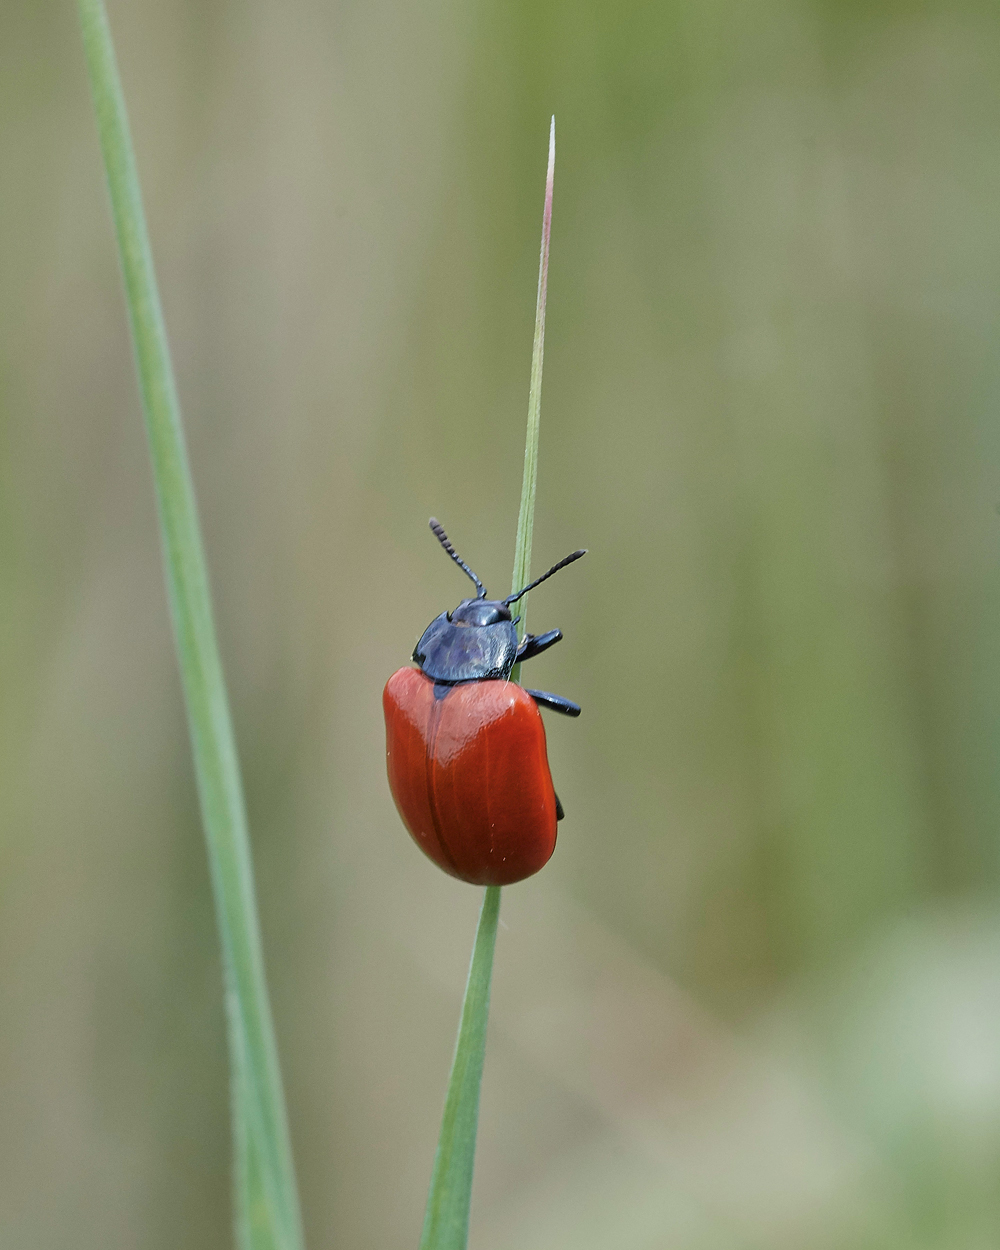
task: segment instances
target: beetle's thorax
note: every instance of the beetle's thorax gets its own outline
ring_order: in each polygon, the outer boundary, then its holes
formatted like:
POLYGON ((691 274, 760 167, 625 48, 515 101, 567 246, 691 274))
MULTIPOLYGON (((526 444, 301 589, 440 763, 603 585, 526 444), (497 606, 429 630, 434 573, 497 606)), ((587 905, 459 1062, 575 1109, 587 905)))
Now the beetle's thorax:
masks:
POLYGON ((443 613, 426 628, 413 653, 413 659, 424 673, 434 681, 449 684, 488 679, 507 679, 514 664, 518 645, 516 631, 508 605, 503 602, 484 599, 465 599, 450 613, 443 613))

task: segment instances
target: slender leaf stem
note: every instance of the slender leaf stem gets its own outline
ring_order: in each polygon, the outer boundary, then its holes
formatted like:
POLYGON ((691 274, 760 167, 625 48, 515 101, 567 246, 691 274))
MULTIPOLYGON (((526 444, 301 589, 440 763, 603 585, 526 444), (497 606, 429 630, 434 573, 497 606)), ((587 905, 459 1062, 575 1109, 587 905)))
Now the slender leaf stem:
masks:
POLYGON ((500 904, 500 886, 489 886, 485 892, 471 962, 426 1211, 420 1250, 464 1250, 467 1244, 470 1206, 482 1074, 484 1061, 493 959, 500 904))
MULTIPOLYGON (((485 892, 471 961, 419 1250, 465 1250, 467 1244, 480 1095, 485 1050, 493 959, 500 904, 500 886, 489 886, 485 892)), ((529 581, 537 470, 544 335, 555 154, 555 118, 551 120, 530 387, 523 480, 518 522, 512 589, 513 594, 529 581)), ((526 597, 521 602, 521 636, 524 630, 526 597)), ((511 676, 518 680, 519 664, 511 676)))
POLYGON ((79 0, 79 13, 119 249, 129 317, 153 469, 169 601, 183 685, 223 957, 232 1072, 238 1242, 244 1247, 301 1250, 303 1240, 284 1099, 265 977, 244 801, 233 731, 212 616, 208 580, 178 400, 145 219, 123 93, 103 0, 79 0))
MULTIPOLYGON (((530 581, 531 556, 537 474, 547 290, 554 179, 555 149, 555 116, 551 119, 538 281, 524 464, 511 593, 515 593, 530 581)), ((521 616, 520 635, 525 635, 528 596, 520 601, 518 611, 521 616)), ((514 671, 514 681, 520 672, 514 671)))

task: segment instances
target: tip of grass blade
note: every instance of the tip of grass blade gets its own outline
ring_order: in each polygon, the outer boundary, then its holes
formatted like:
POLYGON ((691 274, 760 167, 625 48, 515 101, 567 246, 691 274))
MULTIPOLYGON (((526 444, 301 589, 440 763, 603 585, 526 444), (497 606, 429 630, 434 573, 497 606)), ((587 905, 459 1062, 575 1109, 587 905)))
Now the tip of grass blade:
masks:
MULTIPOLYGON (((540 424, 540 407, 544 349, 544 338, 554 181, 555 147, 555 119, 553 114, 550 128, 537 295, 524 466, 511 593, 515 593, 529 582, 537 472, 537 460, 540 424)), ((526 630, 527 597, 522 601, 519 633, 522 638, 526 630)))
POLYGON ((545 172, 545 209, 542 213, 541 222, 542 275, 546 285, 549 280, 549 238, 552 228, 552 187, 555 183, 555 114, 552 114, 552 119, 549 124, 549 164, 545 172))

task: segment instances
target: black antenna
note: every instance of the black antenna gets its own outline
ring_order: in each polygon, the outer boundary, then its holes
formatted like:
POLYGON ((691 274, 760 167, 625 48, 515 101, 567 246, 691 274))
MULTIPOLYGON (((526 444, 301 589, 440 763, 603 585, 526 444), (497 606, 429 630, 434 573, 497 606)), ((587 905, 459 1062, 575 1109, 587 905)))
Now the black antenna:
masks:
POLYGON ((544 574, 516 593, 503 600, 504 605, 509 606, 531 590, 563 568, 587 554, 587 549, 581 549, 572 553, 553 566, 544 574))
POLYGON ((429 521, 430 528, 449 555, 473 581, 477 588, 477 599, 485 599, 487 591, 478 577, 456 552, 443 528, 436 518, 431 517, 429 521))

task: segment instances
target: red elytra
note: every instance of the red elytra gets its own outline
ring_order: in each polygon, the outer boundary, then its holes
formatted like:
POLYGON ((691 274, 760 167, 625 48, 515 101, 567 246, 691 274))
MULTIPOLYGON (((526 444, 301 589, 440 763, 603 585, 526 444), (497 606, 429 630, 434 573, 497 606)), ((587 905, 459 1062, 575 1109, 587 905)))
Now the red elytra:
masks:
POLYGON ((441 697, 435 697, 435 683, 416 668, 402 668, 387 681, 383 696, 387 738, 387 766, 390 788, 400 816, 416 843, 439 867, 459 879, 476 885, 509 885, 536 873, 551 857, 556 843, 557 802, 549 770, 543 721, 532 695, 513 681, 479 680, 453 686, 441 697))

